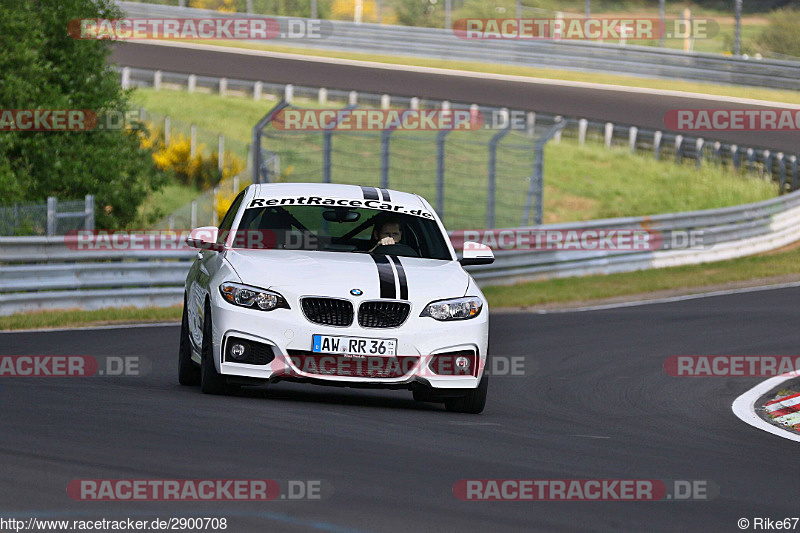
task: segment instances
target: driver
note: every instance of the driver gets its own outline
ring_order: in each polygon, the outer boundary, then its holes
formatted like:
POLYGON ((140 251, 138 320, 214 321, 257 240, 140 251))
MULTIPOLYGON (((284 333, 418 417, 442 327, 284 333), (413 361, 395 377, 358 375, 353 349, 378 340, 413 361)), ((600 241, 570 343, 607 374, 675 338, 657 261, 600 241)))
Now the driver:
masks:
POLYGON ((399 244, 402 238, 402 229, 400 221, 390 219, 376 225, 373 231, 372 237, 375 242, 374 246, 368 251, 370 252, 374 251, 378 246, 385 245, 392 245, 399 244))

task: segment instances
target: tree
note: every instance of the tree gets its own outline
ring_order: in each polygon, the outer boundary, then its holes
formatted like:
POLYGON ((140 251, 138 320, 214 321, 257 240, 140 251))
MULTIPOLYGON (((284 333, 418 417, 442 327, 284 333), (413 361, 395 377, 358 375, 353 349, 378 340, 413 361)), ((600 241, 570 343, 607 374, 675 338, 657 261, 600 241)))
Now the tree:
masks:
MULTIPOLYGON (((4 109, 89 109, 101 114, 111 111, 125 113, 128 109, 130 92, 121 89, 117 74, 106 63, 110 50, 110 41, 72 39, 66 31, 69 20, 84 18, 119 18, 123 15, 110 0, 16 0, 5 4, 0 12, 0 33, 4 41, 0 51, 0 72, 4 73, 0 86, 0 101, 4 109)), ((27 201, 44 201, 47 196, 78 200, 86 194, 95 194, 98 227, 122 227, 134 219, 138 207, 150 191, 161 187, 168 178, 156 170, 151 152, 140 147, 139 132, 130 130, 100 131, 88 132, 0 132, 0 202, 27 201)))

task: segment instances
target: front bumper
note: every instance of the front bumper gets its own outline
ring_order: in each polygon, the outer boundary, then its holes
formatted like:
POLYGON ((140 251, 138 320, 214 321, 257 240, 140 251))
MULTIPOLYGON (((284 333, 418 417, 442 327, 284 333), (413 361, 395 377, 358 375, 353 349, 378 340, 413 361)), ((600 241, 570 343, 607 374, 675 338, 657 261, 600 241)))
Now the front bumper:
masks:
MULTIPOLYGON (((266 312, 237 307, 215 298, 212 304, 214 357, 217 369, 223 375, 274 381, 282 380, 303 381, 327 385, 384 388, 410 388, 426 386, 438 389, 476 388, 483 374, 486 359, 488 340, 488 311, 485 307, 478 317, 467 320, 440 322, 428 317, 419 317, 421 310, 413 306, 408 320, 398 328, 364 328, 355 323, 347 328, 319 325, 308 321, 296 304, 290 309, 282 309, 266 312), (383 339, 397 339, 397 359, 408 358, 401 365, 387 361, 385 366, 400 369, 389 377, 350 375, 339 375, 343 364, 348 368, 367 368, 372 362, 344 361, 338 356, 331 356, 324 367, 319 368, 298 363, 302 358, 297 354, 312 354, 312 338, 315 334, 383 339), (275 358, 267 365, 251 365, 226 361, 222 353, 231 336, 267 345, 272 349, 275 358), (470 369, 470 375, 444 375, 435 373, 430 364, 437 354, 464 351, 475 352, 475 367, 470 369)), ((326 354, 313 354, 318 357, 326 354)))

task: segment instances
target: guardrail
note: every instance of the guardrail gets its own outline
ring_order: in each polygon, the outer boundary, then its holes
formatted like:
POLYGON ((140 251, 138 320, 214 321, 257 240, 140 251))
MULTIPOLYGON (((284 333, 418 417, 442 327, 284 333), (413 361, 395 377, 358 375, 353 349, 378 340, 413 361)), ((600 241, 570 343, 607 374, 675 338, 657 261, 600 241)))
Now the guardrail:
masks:
MULTIPOLYGON (((708 262, 750 255, 776 249, 800 240, 800 190, 781 197, 746 205, 704 211, 537 226, 524 229, 552 230, 643 229, 666 232, 699 231, 703 233, 704 248, 668 249, 636 252, 600 251, 497 251, 495 264, 467 268, 480 285, 514 284, 521 281, 631 271, 708 262)), ((0 238, 0 316, 21 312, 46 309, 119 307, 128 306, 166 306, 180 304, 183 293, 183 282, 196 252, 192 250, 150 251, 81 251, 66 237, 59 238, 39 237, 0 238)), ((451 238, 455 243, 463 241, 463 232, 452 232, 451 238)), ((491 230, 496 234, 512 230, 491 230)))
MULTIPOLYGON (((332 34, 325 38, 296 38, 285 41, 292 46, 389 55, 410 56, 461 61, 495 63, 532 67, 540 67, 722 83, 795 90, 800 84, 800 62, 768 59, 755 60, 704 53, 694 53, 644 46, 622 45, 572 41, 516 40, 483 40, 479 41, 459 39, 451 30, 337 21, 330 21, 333 27, 332 34)), ((255 15, 223 13, 219 11, 119 1, 118 5, 132 17, 178 17, 229 16, 246 17, 255 15)), ((284 26, 289 17, 272 17, 284 26)))

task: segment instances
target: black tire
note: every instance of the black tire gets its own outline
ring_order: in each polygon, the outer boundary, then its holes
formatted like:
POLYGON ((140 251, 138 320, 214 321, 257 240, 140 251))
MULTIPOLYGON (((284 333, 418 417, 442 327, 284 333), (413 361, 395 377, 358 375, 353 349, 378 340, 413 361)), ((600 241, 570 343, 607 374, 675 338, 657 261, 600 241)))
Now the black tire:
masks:
POLYGON ((467 413, 472 414, 480 414, 485 408, 488 386, 488 376, 484 375, 477 388, 468 390, 465 395, 455 398, 446 398, 444 403, 447 410, 451 412, 467 413))
POLYGON ((200 369, 201 379, 200 383, 202 392, 206 394, 220 395, 228 392, 227 381, 225 377, 217 372, 214 362, 213 355, 212 321, 210 305, 206 304, 203 331, 203 335, 201 355, 201 365, 200 369))
POLYGON ((191 342, 189 338, 187 309, 186 304, 186 299, 184 299, 184 307, 182 317, 180 340, 178 357, 179 361, 178 374, 178 379, 180 384, 186 386, 195 386, 200 384, 201 378, 200 368, 192 361, 191 356, 192 355, 191 342))

